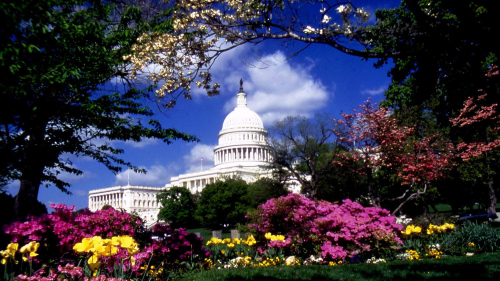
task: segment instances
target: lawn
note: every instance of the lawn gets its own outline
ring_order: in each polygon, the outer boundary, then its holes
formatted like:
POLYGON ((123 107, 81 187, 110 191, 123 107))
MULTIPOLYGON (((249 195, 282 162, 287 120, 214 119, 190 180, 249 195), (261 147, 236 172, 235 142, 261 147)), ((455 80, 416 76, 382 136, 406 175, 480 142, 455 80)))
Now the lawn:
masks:
MULTIPOLYGON (((203 238, 204 244, 211 239, 212 235, 212 230, 207 229, 203 228, 197 228, 195 229, 188 229, 187 231, 190 233, 201 233, 201 237, 203 238)), ((231 238, 231 236, 230 232, 223 232, 222 234, 222 238, 231 238)))
POLYGON ((500 280, 500 253, 478 255, 471 257, 444 257, 440 259, 431 259, 412 261, 395 261, 387 263, 371 264, 349 264, 333 266, 321 265, 281 267, 251 268, 216 269, 205 271, 193 272, 184 276, 181 280, 257 280, 261 281, 288 280, 385 280, 500 280))

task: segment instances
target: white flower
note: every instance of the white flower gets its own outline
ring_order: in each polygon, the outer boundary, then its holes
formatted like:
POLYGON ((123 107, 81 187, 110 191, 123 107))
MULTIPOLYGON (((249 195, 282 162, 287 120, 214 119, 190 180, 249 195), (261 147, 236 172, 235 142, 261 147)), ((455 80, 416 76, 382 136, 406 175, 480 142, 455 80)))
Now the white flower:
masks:
POLYGON ((310 33, 314 33, 315 31, 315 29, 310 26, 308 26, 302 31, 307 34, 310 33))
POLYGON ((341 13, 345 11, 346 11, 346 6, 344 5, 340 5, 340 6, 336 8, 337 13, 341 13))
POLYGON ((332 18, 327 15, 324 15, 322 21, 322 23, 328 23, 332 18))

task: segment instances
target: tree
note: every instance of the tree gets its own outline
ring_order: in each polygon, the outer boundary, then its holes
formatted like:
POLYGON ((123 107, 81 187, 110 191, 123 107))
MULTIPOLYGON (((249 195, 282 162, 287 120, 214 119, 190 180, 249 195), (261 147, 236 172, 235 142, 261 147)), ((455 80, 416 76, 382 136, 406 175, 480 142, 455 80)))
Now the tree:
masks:
MULTIPOLYGON (((487 123, 486 127, 480 125, 479 128, 485 128, 477 133, 482 134, 477 141, 462 142, 457 145, 458 155, 463 161, 467 161, 481 157, 484 162, 484 176, 482 176, 486 182, 488 194, 488 205, 487 210, 492 213, 496 213, 497 196, 496 195, 498 187, 495 185, 496 167, 491 167, 498 163, 498 159, 494 159, 499 156, 492 151, 500 147, 500 139, 498 133, 500 130, 500 117, 496 110, 498 104, 492 104, 480 105, 486 98, 487 94, 483 94, 476 99, 470 97, 464 102, 464 106, 460 112, 459 117, 449 119, 454 126, 462 127, 480 123, 487 123)), ((496 69, 495 77, 499 71, 496 69)), ((479 126, 473 126, 477 129, 479 126)))
POLYGON ((147 33, 140 37, 140 44, 134 45, 134 53, 127 58, 135 65, 132 74, 139 74, 146 64, 156 63, 162 71, 149 74, 151 81, 165 81, 157 94, 165 100, 164 105, 168 107, 173 106, 181 93, 187 98, 191 98, 191 83, 206 90, 209 96, 218 94, 220 85, 212 80, 210 69, 215 60, 223 53, 247 43, 257 44, 265 40, 297 41, 303 43, 298 50, 293 50, 291 55, 295 55, 312 44, 323 44, 345 53, 366 58, 379 58, 397 55, 398 54, 376 53, 370 46, 371 38, 367 23, 369 15, 363 8, 357 8, 349 2, 329 1, 294 1, 288 0, 266 1, 257 0, 229 1, 184 0, 176 2, 177 8, 173 15, 173 33, 147 33))
POLYGON ((97 145, 95 140, 139 141, 143 138, 158 138, 168 143, 173 139, 196 140, 191 136, 180 132, 175 129, 164 129, 157 120, 147 119, 154 113, 141 103, 154 87, 135 88, 131 83, 124 83, 122 89, 106 83, 110 81, 124 81, 128 66, 121 57, 129 53, 138 36, 146 31, 168 32, 168 11, 160 12, 147 23, 140 8, 115 5, 108 1, 60 0, 38 1, 15 1, 7 0, 0 3, 0 23, 2 27, 0 34, 0 63, 1 71, 0 90, 3 101, 0 106, 0 151, 2 158, 0 173, 3 179, 20 181, 20 187, 16 199, 16 214, 19 219, 26 217, 37 198, 39 186, 52 184, 68 194, 68 184, 57 177, 59 173, 64 172, 80 175, 82 171, 71 165, 71 161, 64 158, 68 155, 87 156, 103 164, 116 174, 124 166, 141 171, 116 155, 124 152, 108 143, 97 145))
POLYGON ((368 101, 361 107, 361 112, 350 114, 343 114, 343 119, 335 121, 340 125, 334 130, 337 144, 348 149, 339 152, 338 156, 341 160, 337 161, 337 165, 344 165, 345 162, 350 163, 355 161, 362 164, 358 171, 351 171, 367 176, 368 188, 368 196, 375 207, 388 207, 388 202, 397 202, 395 206, 391 208, 393 214, 397 213, 406 203, 427 193, 430 183, 444 176, 444 171, 449 168, 452 156, 453 146, 445 141, 438 135, 420 138, 413 135, 414 128, 398 125, 396 120, 387 108, 378 108, 368 101), (389 192, 383 190, 383 187, 375 177, 381 173, 396 174, 399 182, 396 189, 389 192))
POLYGON ((158 194, 157 195, 157 200, 162 206, 160 210, 158 215, 158 219, 166 221, 173 228, 185 227, 188 228, 192 226, 194 222, 193 215, 196 210, 196 205, 193 200, 191 193, 187 188, 183 187, 173 187, 158 194))
POLYGON ((331 118, 327 115, 322 115, 318 114, 312 119, 308 119, 300 116, 294 117, 287 117, 280 121, 275 122, 269 130, 270 134, 269 140, 274 152, 273 163, 269 168, 273 170, 273 173, 278 174, 282 181, 294 180, 300 183, 302 187, 302 192, 311 198, 316 198, 319 188, 319 184, 321 180, 326 174, 330 173, 333 166, 333 154, 329 153, 332 149, 329 142, 333 134, 333 123, 331 118))
POLYGON ((226 179, 226 180, 213 183, 205 186, 201 193, 197 209, 195 213, 195 218, 208 228, 217 229, 230 227, 240 223, 244 222, 246 214, 249 208, 249 204, 247 201, 248 185, 244 180, 226 179))
POLYGON ((287 195, 289 192, 284 183, 274 179, 268 178, 260 178, 260 179, 248 185, 248 189, 247 200, 252 208, 256 208, 270 199, 279 197, 287 195))

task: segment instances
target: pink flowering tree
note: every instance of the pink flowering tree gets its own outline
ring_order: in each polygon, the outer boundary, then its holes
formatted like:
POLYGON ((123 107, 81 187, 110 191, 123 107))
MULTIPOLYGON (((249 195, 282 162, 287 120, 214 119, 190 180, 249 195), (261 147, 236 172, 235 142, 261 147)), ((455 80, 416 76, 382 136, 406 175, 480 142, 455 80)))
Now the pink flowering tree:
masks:
POLYGON ((266 233, 279 234, 286 236, 286 248, 289 254, 294 254, 306 257, 312 254, 318 254, 328 260, 343 260, 350 256, 362 255, 363 253, 376 251, 382 248, 388 249, 391 245, 402 244, 397 233, 403 228, 395 222, 395 217, 390 215, 389 211, 373 207, 364 207, 357 203, 347 199, 340 206, 326 201, 314 201, 298 194, 289 194, 289 195, 269 200, 258 208, 256 215, 252 218, 253 222, 250 226, 255 232, 257 237, 263 237, 266 233))
MULTIPOLYGON (((466 162, 473 160, 480 161, 484 163, 485 170, 482 174, 486 175, 484 180, 487 186, 489 203, 488 211, 492 213, 496 213, 496 205, 497 201, 496 188, 494 180, 496 172, 493 166, 495 161, 493 151, 500 147, 500 139, 498 133, 500 130, 500 116, 497 111, 498 103, 487 102, 487 94, 479 95, 476 99, 469 97, 464 103, 464 105, 460 112, 458 117, 449 120, 456 127, 463 128, 472 127, 475 133, 472 138, 469 138, 458 143, 456 147, 456 155, 466 162)), ((496 68, 495 76, 498 76, 498 68, 496 68)))
POLYGON ((368 195, 371 202, 375 207, 393 205, 392 214, 397 213, 406 203, 419 197, 427 192, 430 183, 439 178, 444 177, 444 171, 450 168, 453 147, 451 144, 444 142, 442 136, 436 135, 420 138, 413 136, 414 128, 398 125, 397 121, 388 108, 379 108, 368 100, 365 104, 360 106, 362 110, 349 114, 342 114, 343 118, 335 121, 337 125, 334 131, 337 145, 346 149, 337 151, 336 165, 344 165, 355 162, 359 164, 353 172, 367 177, 368 195), (382 192, 382 187, 377 183, 376 176, 377 172, 382 170, 391 174, 397 174, 399 185, 389 194, 382 192))

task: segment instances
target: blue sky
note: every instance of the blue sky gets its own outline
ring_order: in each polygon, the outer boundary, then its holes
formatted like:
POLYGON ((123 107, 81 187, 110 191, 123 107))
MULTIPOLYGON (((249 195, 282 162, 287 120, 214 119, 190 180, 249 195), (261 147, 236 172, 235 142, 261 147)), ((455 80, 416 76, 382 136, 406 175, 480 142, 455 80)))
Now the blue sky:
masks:
MULTIPOLYGON (((286 60, 288 50, 276 42, 267 42, 254 46, 247 45, 236 48, 220 57, 214 66, 214 81, 221 84, 221 95, 208 98, 201 90, 194 91, 192 100, 180 100, 175 108, 162 112, 158 111, 154 118, 158 119, 165 128, 173 128, 196 135, 201 141, 197 143, 189 143, 177 141, 169 145, 157 140, 147 140, 137 143, 114 142, 113 144, 126 150, 122 158, 149 171, 146 175, 136 174, 130 171, 130 184, 161 187, 170 182, 170 177, 183 173, 200 170, 200 160, 203 156, 203 170, 213 167, 213 148, 218 142, 217 136, 226 115, 235 107, 240 77, 244 82, 244 89, 247 95, 248 107, 260 115, 266 127, 283 117, 296 115, 311 116, 317 113, 328 113, 337 118, 342 111, 348 112, 357 107, 369 98, 376 102, 380 101, 390 82, 387 75, 390 65, 377 70, 373 66, 374 61, 363 61, 359 58, 347 55, 327 46, 313 45, 295 57, 286 60)), ((76 167, 85 171, 82 176, 67 175, 63 174, 61 178, 69 182, 73 195, 66 195, 53 186, 40 188, 39 200, 48 206, 52 203, 60 203, 76 206, 77 209, 87 207, 89 190, 127 184, 128 176, 127 170, 115 175, 103 166, 86 157, 80 158, 68 156, 76 167)), ((388 8, 398 6, 400 1, 353 1, 357 7, 362 7, 371 12, 378 8, 388 8)), ((18 182, 13 182, 8 187, 8 191, 13 195, 17 194, 18 182)))

